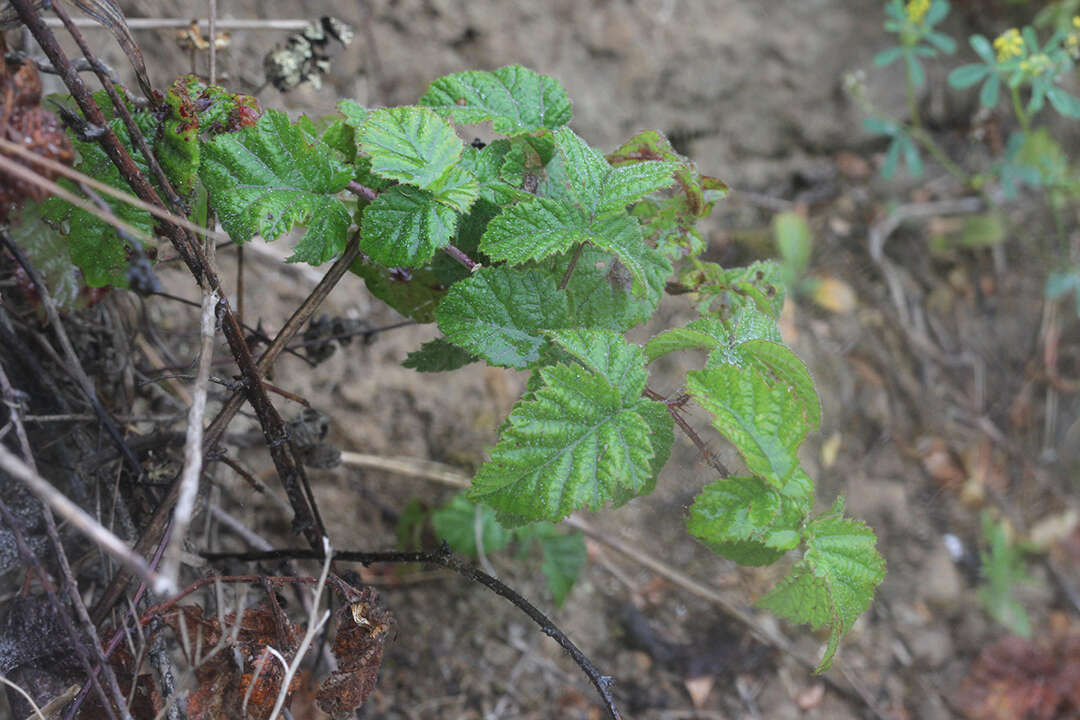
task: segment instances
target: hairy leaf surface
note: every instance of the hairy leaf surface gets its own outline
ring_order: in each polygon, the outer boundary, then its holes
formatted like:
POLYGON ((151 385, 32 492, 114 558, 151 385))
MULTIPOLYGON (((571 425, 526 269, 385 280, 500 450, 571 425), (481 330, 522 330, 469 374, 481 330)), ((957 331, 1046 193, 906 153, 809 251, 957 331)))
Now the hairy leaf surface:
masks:
POLYGON ((791 575, 780 581, 772 591, 759 600, 759 605, 795 622, 810 624, 815 629, 825 626, 831 628, 828 644, 818 672, 823 672, 830 667, 840 640, 857 618, 869 605, 876 587, 884 578, 885 562, 875 548, 876 536, 864 523, 837 516, 827 516, 810 523, 804 532, 805 553, 803 558, 793 569, 791 575))
POLYGON ((712 425, 732 442, 741 454, 749 469, 778 489, 782 489, 785 481, 798 467, 797 450, 811 428, 804 407, 787 387, 771 382, 761 370, 755 367, 742 368, 726 364, 687 373, 687 388, 690 395, 714 416, 712 425))
POLYGON ((422 108, 405 106, 371 111, 360 127, 357 138, 361 151, 371 157, 372 171, 379 176, 428 189, 434 184, 460 160, 465 145, 446 121, 430 110, 422 108))
POLYGON ((454 233, 457 216, 454 211, 437 202, 431 192, 403 185, 397 185, 381 193, 373 203, 364 209, 361 224, 361 249, 373 259, 387 266, 419 267, 428 263, 439 249, 446 246, 454 233))
POLYGON ((594 330, 550 333, 557 342, 589 365, 559 365, 539 369, 544 384, 516 405, 489 460, 479 469, 468 496, 495 508, 504 524, 519 524, 535 519, 559 520, 578 508, 596 509, 615 498, 619 488, 636 494, 651 486, 654 454, 650 426, 644 416, 645 408, 659 403, 632 395, 628 388, 641 388, 645 378, 641 349, 627 345, 614 332, 594 330), (579 345, 587 341, 606 347, 603 353, 584 352, 579 345))
POLYGON ((468 71, 446 76, 435 81, 420 100, 420 104, 426 106, 461 123, 479 123, 491 121, 494 132, 505 135, 514 135, 547 128, 554 129, 568 122, 571 116, 571 103, 564 90, 555 79, 516 65, 500 67, 492 72, 468 71))
POLYGON ((543 330, 565 327, 570 323, 565 294, 557 289, 553 280, 539 271, 515 271, 503 266, 483 268, 472 276, 454 284, 436 312, 437 321, 448 340, 485 359, 489 364, 517 368, 526 368, 540 359, 539 350, 546 341, 543 330))
POLYGON ((257 234, 272 241, 297 225, 307 225, 306 231, 289 259, 317 265, 331 259, 344 248, 350 217, 345 205, 333 195, 342 190, 353 176, 351 170, 329 146, 292 124, 284 113, 268 109, 254 126, 235 133, 222 134, 203 146, 200 177, 207 189, 211 205, 218 214, 222 225, 235 242, 247 242, 257 234))
MULTIPOLYGON (((568 298, 571 315, 584 327, 624 331, 649 319, 657 307, 663 295, 666 279, 671 275, 671 265, 667 258, 652 248, 646 248, 642 259, 647 285, 645 295, 640 298, 631 292, 632 280, 624 265, 600 248, 585 246, 565 288, 568 298)), ((544 261, 543 265, 558 283, 565 275, 572 257, 564 255, 544 261)))
POLYGON ((773 563, 789 550, 797 546, 800 538, 798 530, 802 515, 798 508, 777 491, 756 477, 732 477, 718 480, 706 486, 694 500, 687 523, 687 530, 718 554, 744 565, 765 565, 773 563))

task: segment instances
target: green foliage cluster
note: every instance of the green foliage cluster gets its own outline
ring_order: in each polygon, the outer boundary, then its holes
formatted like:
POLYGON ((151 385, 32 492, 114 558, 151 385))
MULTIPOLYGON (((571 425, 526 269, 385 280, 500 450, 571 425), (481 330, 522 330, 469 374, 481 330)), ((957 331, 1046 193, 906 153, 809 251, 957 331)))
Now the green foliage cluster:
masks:
MULTIPOLYGON (((345 99, 334 117, 295 120, 273 109, 253 116, 245 99, 186 77, 173 86, 165 120, 144 112, 135 115, 169 160, 164 164, 173 184, 189 193, 196 220, 213 211, 234 241, 272 240, 303 226, 290 261, 320 264, 340 255, 356 227, 363 256, 351 268, 379 298, 407 317, 437 325, 443 336, 411 352, 404 364, 423 372, 448 371, 473 362, 531 371, 529 382, 466 494, 434 513, 434 527, 461 551, 494 550, 512 541, 539 544, 555 601, 563 600, 585 557, 580 535, 565 535, 553 525, 577 510, 617 506, 652 491, 673 447, 675 414, 693 400, 712 416, 712 425, 743 456, 745 474, 708 481, 688 512, 687 530, 713 551, 743 565, 764 565, 798 551, 791 573, 759 602, 781 616, 830 630, 821 670, 828 669, 840 639, 868 606, 885 570, 871 529, 843 515, 843 498, 816 513, 814 483, 799 464, 798 449, 822 419, 819 401, 808 370, 783 342, 776 325, 785 292, 779 267, 771 262, 730 269, 698 258, 705 245, 694 226, 727 191, 722 182, 702 174, 658 132, 644 131, 606 157, 569 128, 571 101, 554 79, 514 65, 490 72, 463 72, 436 80, 415 106, 369 109, 345 99), (684 327, 664 330, 641 346, 628 342, 624 334, 651 317, 668 290, 692 298, 698 317, 684 327), (669 401, 648 386, 650 364, 664 355, 704 350, 704 363, 685 378, 686 395, 669 401), (457 125, 489 123, 496 140, 466 145, 457 125)), ((115 234, 51 200, 49 221, 64 229, 73 261, 93 284, 124 284, 124 247, 115 234)), ((80 168, 119 186, 94 143, 84 143, 80 168)), ((150 231, 150 219, 118 205, 115 210, 150 231)))

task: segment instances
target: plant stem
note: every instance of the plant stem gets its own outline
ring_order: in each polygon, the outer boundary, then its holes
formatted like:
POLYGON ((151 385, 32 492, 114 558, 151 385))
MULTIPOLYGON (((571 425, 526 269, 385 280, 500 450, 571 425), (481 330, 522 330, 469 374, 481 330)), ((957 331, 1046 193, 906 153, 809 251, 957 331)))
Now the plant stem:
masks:
POLYGON ((1026 133, 1030 131, 1030 119, 1024 109, 1020 94, 1019 86, 1013 86, 1011 89, 1011 97, 1014 111, 1023 132, 1026 133))
POLYGON ((471 259, 468 255, 451 243, 449 243, 442 249, 448 256, 461 264, 473 274, 483 266, 471 259))
POLYGON ((909 70, 905 74, 905 89, 910 121, 913 128, 917 131, 922 131, 922 124, 913 80, 909 70))
POLYGON ((371 188, 354 181, 350 181, 347 186, 348 190, 359 197, 370 202, 374 202, 378 196, 378 192, 371 188))
POLYGON ((936 141, 922 128, 913 126, 909 131, 910 136, 929 152, 931 156, 941 164, 950 175, 966 186, 971 186, 971 175, 963 170, 959 165, 952 161, 936 141))
POLYGON ((574 270, 583 252, 584 247, 584 243, 581 243, 575 248, 574 253, 558 286, 558 290, 565 290, 568 284, 574 270))

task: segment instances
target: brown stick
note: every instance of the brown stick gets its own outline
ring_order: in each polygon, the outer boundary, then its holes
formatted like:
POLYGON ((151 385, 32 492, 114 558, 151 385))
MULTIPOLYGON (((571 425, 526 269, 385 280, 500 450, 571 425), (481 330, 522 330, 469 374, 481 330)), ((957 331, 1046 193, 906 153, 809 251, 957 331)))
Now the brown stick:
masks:
MULTIPOLYGON (((218 308, 225 337, 243 378, 245 395, 255 411, 280 480, 293 507, 295 526, 315 548, 319 548, 325 532, 316 510, 308 505, 310 491, 305 492, 307 483, 306 476, 289 442, 284 423, 269 399, 259 379, 259 374, 241 328, 229 306, 219 279, 213 271, 197 242, 179 227, 166 223, 163 229, 201 287, 204 281, 221 297, 218 308)), ((106 153, 138 196, 145 201, 164 207, 161 198, 140 171, 113 131, 108 126, 102 113, 49 29, 45 25, 30 0, 12 0, 12 5, 60 74, 86 118, 104 129, 99 140, 106 153)), ((142 135, 133 124, 129 128, 134 141, 142 135)), ((116 111, 122 113, 121 102, 116 111)))
MULTIPOLYGON (((270 368, 288 343, 315 312, 329 293, 359 255, 359 234, 352 240, 343 253, 282 328, 259 359, 257 366, 260 375, 270 368)), ((134 548, 136 552, 146 556, 152 551, 168 521, 172 508, 178 497, 178 486, 174 483, 169 492, 159 505, 134 548)), ((209 454, 221 440, 229 423, 243 403, 243 394, 234 392, 204 432, 203 449, 209 454)), ((129 578, 117 576, 109 585, 94 609, 93 616, 99 623, 123 593, 129 578)))

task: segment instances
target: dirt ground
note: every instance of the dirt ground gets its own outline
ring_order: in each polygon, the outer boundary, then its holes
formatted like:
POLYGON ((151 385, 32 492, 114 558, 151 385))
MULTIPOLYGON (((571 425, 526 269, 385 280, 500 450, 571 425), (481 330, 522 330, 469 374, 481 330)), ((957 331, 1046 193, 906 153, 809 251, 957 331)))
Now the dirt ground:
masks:
MULTIPOLYGON (((766 230, 776 210, 806 207, 816 241, 810 273, 842 281, 854 291, 854 306, 836 313, 797 297, 784 317, 785 337, 811 370, 824 404, 822 429, 805 444, 803 456, 823 509, 841 492, 851 513, 874 527, 889 571, 873 605, 844 641, 837 666, 823 679, 812 675, 802 658, 817 661, 824 638, 751 607, 789 565, 745 570, 710 553, 683 530, 684 512, 711 472, 692 444, 681 435, 655 492, 617 510, 590 515, 588 523, 704 586, 706 594, 664 578, 637 560, 590 539, 590 561, 564 607, 555 610, 535 559, 521 563, 508 551, 489 557, 501 579, 537 602, 615 683, 615 695, 626 717, 658 720, 730 718, 960 718, 959 693, 978 655, 1008 633, 985 614, 976 596, 982 509, 999 511, 1023 534, 1077 506, 1077 396, 1048 382, 1044 363, 1048 332, 1056 339, 1062 376, 1080 371, 1079 328, 1066 303, 1056 312, 1043 301, 1043 284, 1058 241, 1042 205, 1031 199, 1005 207, 1015 233, 995 248, 931 253, 928 237, 949 228, 947 218, 905 223, 887 239, 882 261, 871 256, 867 237, 892 204, 947 199, 957 192, 936 166, 918 183, 880 181, 874 169, 883 148, 862 132, 860 111, 842 90, 844 73, 864 69, 877 106, 900 111, 904 102, 901 76, 872 66, 871 57, 886 45, 879 3, 854 0, 771 2, 752 0, 541 2, 386 0, 366 3, 218 1, 220 17, 284 18, 330 14, 368 28, 338 58, 323 89, 260 90, 262 104, 320 115, 345 96, 367 105, 409 103, 441 74, 518 63, 559 78, 574 101, 574 130, 607 150, 640 129, 662 129, 706 171, 736 189, 705 224, 710 257, 735 266, 770 252, 766 230), (788 639, 789 652, 760 644, 754 634, 788 639), (952 555, 945 534, 958 538, 964 552, 952 555)), ((427 572, 416 575, 369 574, 399 624, 363 718, 600 718, 596 694, 567 656, 506 601, 453 575, 427 572)), ((432 326, 410 326, 380 334, 368 345, 357 342, 313 370, 289 356, 278 364, 273 381, 331 415, 330 441, 344 451, 444 462, 468 470, 481 462, 527 375, 473 365, 450 374, 421 375, 399 366, 406 353, 437 334, 432 326)), ((337 548, 386 549, 396 546, 394 518, 412 498, 434 507, 454 491, 423 480, 348 465, 314 473, 316 499, 337 548)), ((1076 630, 1080 534, 1029 560, 1030 582, 1018 587, 1037 639, 1076 630)), ((281 264, 290 240, 246 254, 245 320, 276 332, 321 273, 281 264)), ((289 517, 272 497, 255 495, 242 482, 224 479, 214 499, 275 544, 290 544, 289 517)), ((220 60, 225 84, 250 91, 261 83, 261 56, 281 34, 236 30, 220 60)), ((400 320, 350 275, 334 290, 322 311, 385 327, 400 320)), ((149 307, 181 358, 195 355, 197 310, 155 301, 149 307)), ((152 76, 159 86, 190 66, 167 32, 139 32, 152 76)), ((960 146, 972 106, 931 92, 922 103, 944 142, 960 146)), ((1009 8, 957 1, 951 28, 959 35, 1008 26, 1009 8)), ((184 17, 205 12, 188 2, 121 2, 130 17, 184 17)), ((632 340, 692 318, 689 304, 670 297, 651 327, 632 332, 632 340)), ((661 361, 650 386, 672 394, 694 357, 661 361)), ((160 272, 170 291, 197 300, 189 279, 180 270, 160 272)), ((239 455, 270 482, 273 465, 257 445, 239 455)), ((235 252, 220 251, 221 277, 235 277, 235 252)), ((718 439, 711 444, 730 467, 740 462, 718 439)), ((294 717, 322 717, 298 698, 294 717)), ((258 427, 242 416, 231 428, 242 435, 258 427)), ((226 531, 213 531, 228 547, 240 547, 226 531)), ((701 411, 690 420, 707 431, 701 411)), ((281 400, 286 416, 298 407, 281 400)))

